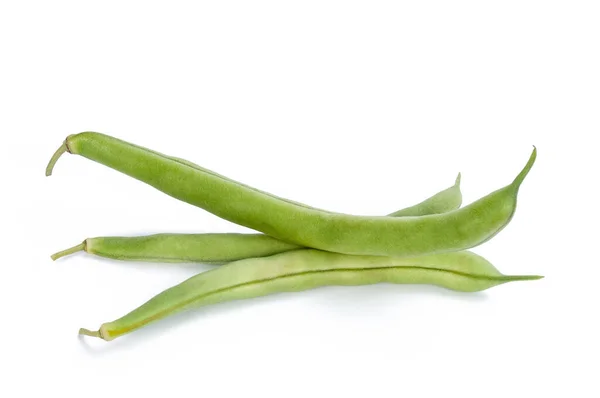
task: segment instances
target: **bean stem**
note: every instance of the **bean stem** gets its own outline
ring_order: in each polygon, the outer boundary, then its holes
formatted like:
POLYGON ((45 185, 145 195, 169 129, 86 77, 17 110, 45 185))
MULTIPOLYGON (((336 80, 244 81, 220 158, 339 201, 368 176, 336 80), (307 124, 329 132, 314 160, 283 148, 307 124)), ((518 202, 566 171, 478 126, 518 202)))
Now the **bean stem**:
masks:
POLYGON ((69 151, 66 142, 66 140, 57 150, 52 157, 47 166, 46 171, 46 176, 48 176, 52 175, 52 172, 55 165, 58 160, 64 153, 69 151))
POLYGON ((103 337, 98 329, 98 331, 92 331, 85 328, 80 328, 79 330, 79 334, 93 337, 103 338, 103 337))
POLYGON ((52 260, 56 260, 60 258, 74 253, 80 251, 85 250, 86 246, 86 245, 85 241, 77 245, 62 251, 56 253, 51 256, 52 260))

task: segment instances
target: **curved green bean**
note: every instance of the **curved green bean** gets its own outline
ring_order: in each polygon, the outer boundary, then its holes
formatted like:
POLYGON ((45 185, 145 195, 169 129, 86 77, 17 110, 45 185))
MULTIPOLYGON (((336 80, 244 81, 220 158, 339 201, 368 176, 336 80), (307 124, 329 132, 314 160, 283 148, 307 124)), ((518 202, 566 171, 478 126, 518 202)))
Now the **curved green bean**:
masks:
MULTIPOLYGON (((89 238, 80 244, 50 256, 54 260, 81 250, 100 256, 120 260, 138 260, 162 262, 182 262, 225 263, 251 257, 263 257, 287 251, 300 249, 301 246, 290 244, 263 234, 236 234, 232 233, 210 234, 169 234, 165 233, 146 236, 128 237, 99 237, 89 238)), ((392 213, 394 217, 436 214, 454 210, 460 207, 462 200, 459 173, 453 186, 443 190, 415 205, 392 213)))
POLYGON ((417 257, 394 258, 378 256, 347 255, 308 249, 287 252, 268 257, 240 260, 192 277, 177 285, 164 291, 117 320, 102 324, 97 332, 81 328, 79 333, 110 340, 140 328, 150 323, 186 309, 228 301, 252 298, 283 292, 294 292, 332 285, 354 286, 379 283, 412 284, 431 284, 458 291, 469 292, 484 290, 497 285, 513 281, 538 279, 542 276, 529 275, 511 276, 503 275, 485 259, 468 251, 426 255, 417 257))
POLYGON ((535 146, 528 162, 512 183, 460 209, 448 213, 415 217, 355 216, 308 208, 249 187, 213 173, 202 170, 157 153, 99 133, 86 132, 69 136, 52 158, 47 169, 48 176, 58 158, 65 152, 78 154, 119 171, 148 184, 175 198, 204 209, 222 218, 293 244, 339 253, 390 256, 406 256, 464 250, 478 245, 490 239, 507 225, 515 212, 519 187, 534 164, 536 156, 535 146))

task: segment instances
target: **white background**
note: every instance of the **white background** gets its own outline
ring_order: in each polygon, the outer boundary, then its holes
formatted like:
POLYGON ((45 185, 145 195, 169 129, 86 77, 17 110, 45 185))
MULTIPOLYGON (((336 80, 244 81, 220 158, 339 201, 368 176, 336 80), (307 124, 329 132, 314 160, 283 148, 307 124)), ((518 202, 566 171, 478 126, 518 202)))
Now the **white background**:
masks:
POLYGON ((2 372, 0 396, 125 396, 398 397, 459 396, 463 397, 600 396, 597 378, 599 349, 598 178, 599 165, 596 141, 600 126, 600 14, 597 1, 315 1, 115 2, 5 1, 0 4, 0 111, 2 190, 2 251, 0 341, 2 372), (44 178, 45 163, 68 134, 92 129, 186 159, 258 188, 318 207, 356 214, 382 214, 414 203, 450 185, 461 170, 466 204, 512 181, 536 144, 539 159, 521 189, 516 217, 498 237, 476 249, 506 274, 545 274, 541 281, 508 284, 473 295, 424 286, 332 287, 208 307, 168 319, 111 342, 77 337, 78 327, 95 328, 126 313, 155 294, 210 266, 122 263, 80 254, 52 263, 48 255, 92 236, 145 234, 159 232, 248 232, 203 211, 175 200, 139 182, 80 157, 64 155, 51 178, 44 178))

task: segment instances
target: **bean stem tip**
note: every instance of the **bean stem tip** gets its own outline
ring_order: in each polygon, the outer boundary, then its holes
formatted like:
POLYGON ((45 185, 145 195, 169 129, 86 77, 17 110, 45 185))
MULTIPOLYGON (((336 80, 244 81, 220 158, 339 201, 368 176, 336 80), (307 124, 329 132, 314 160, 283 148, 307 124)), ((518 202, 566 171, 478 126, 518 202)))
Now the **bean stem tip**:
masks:
POLYGON ((519 281, 535 280, 539 280, 544 278, 544 276, 538 275, 512 275, 508 277, 513 281, 519 281))
POLYGON ((60 258, 74 253, 80 251, 85 251, 86 247, 86 243, 85 241, 77 245, 62 251, 56 253, 52 255, 51 254, 51 258, 54 262, 55 261, 60 258))
POLYGON ((91 336, 92 337, 102 338, 102 337, 99 330, 97 331, 92 331, 85 328, 80 328, 79 331, 79 335, 91 336))
POLYGON ((66 141, 56 150, 56 151, 53 155, 48 164, 46 168, 46 172, 45 175, 47 176, 51 176, 54 167, 59 158, 66 152, 70 152, 69 151, 66 141))

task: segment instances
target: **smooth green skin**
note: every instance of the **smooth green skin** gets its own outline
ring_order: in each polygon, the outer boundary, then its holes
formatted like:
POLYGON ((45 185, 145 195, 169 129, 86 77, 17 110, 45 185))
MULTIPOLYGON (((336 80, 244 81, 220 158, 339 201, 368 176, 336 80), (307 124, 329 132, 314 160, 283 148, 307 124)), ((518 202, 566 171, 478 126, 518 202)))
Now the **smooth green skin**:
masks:
MULTIPOLYGON (((237 234, 233 233, 209 234, 165 234, 131 237, 102 237, 88 238, 81 244, 53 255, 53 260, 80 250, 103 257, 120 260, 140 260, 158 262, 181 262, 224 263, 254 257, 263 257, 287 251, 300 249, 301 246, 290 244, 263 234, 237 234)), ((392 213, 393 217, 436 214, 454 210, 460 207, 462 200, 459 173, 453 186, 443 190, 415 205, 392 213)))
POLYGON ((310 249, 303 249, 278 254, 268 257, 246 259, 230 263, 195 276, 157 295, 136 309, 114 321, 102 324, 97 332, 81 328, 80 333, 108 340, 121 336, 174 313, 195 307, 235 300, 246 299, 284 292, 294 292, 334 285, 350 286, 383 283, 406 284, 432 284, 458 291, 469 292, 481 291, 511 281, 540 279, 540 276, 503 276, 495 267, 482 257, 467 251, 398 258, 375 256, 346 255, 310 249))
MULTIPOLYGON (((492 193, 463 208, 447 213, 415 217, 357 216, 329 212, 302 206, 249 187, 213 173, 202 170, 165 156, 100 133, 86 132, 67 137, 64 146, 68 152, 80 155, 105 165, 146 183, 173 197, 206 210, 222 218, 293 244, 339 253, 390 256, 407 256, 463 250, 474 247, 490 239, 505 227, 512 218, 515 210, 518 189, 536 160, 535 146, 526 166, 511 184, 492 193)), ((47 167, 47 174, 51 173, 54 164, 60 155, 60 148, 47 167)))
POLYGON ((166 233, 147 236, 131 237, 99 237, 86 239, 84 249, 87 253, 118 260, 136 260, 171 263, 184 262, 195 262, 213 264, 220 264, 252 257, 264 257, 283 252, 300 249, 301 246, 287 243, 263 234, 210 233, 202 234, 172 234, 166 233))
MULTIPOLYGON (((462 201, 462 194, 460 190, 461 172, 456 177, 454 185, 437 193, 430 197, 410 207, 401 209, 389 214, 390 217, 417 216, 443 213, 460 208, 462 201)), ((278 197, 271 194, 240 183, 202 167, 192 162, 177 157, 167 156, 169 158, 204 172, 210 173, 221 178, 248 188, 265 194, 277 199, 283 200, 289 203, 298 205, 307 208, 332 213, 326 210, 315 208, 299 202, 292 201, 288 199, 278 197)))

